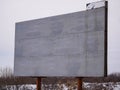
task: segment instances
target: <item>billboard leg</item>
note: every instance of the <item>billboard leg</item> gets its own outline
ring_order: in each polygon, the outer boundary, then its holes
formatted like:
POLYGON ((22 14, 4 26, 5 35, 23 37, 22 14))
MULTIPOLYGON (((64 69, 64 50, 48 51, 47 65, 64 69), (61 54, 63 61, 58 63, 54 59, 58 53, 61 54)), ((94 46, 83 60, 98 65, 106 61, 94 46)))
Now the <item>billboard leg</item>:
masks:
POLYGON ((41 78, 39 76, 36 81, 36 85, 38 86, 36 86, 37 90, 41 90, 41 78))
POLYGON ((76 90, 82 90, 82 78, 78 78, 78 89, 76 90))

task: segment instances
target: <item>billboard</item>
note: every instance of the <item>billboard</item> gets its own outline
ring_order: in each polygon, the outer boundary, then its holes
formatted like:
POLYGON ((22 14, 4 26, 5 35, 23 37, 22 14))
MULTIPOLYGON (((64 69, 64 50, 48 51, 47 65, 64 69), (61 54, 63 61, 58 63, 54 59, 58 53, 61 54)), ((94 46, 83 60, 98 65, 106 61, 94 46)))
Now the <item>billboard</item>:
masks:
POLYGON ((106 41, 107 39, 106 34, 107 36, 106 29, 106 5, 97 8, 93 8, 85 11, 76 12, 62 15, 55 16, 39 19, 21 22, 16 23, 15 38, 15 55, 14 68, 14 72, 15 76, 36 76, 43 77, 48 76, 46 77, 52 76, 77 77, 84 77, 105 76, 106 74, 106 69, 107 49, 106 45, 107 45, 106 41))

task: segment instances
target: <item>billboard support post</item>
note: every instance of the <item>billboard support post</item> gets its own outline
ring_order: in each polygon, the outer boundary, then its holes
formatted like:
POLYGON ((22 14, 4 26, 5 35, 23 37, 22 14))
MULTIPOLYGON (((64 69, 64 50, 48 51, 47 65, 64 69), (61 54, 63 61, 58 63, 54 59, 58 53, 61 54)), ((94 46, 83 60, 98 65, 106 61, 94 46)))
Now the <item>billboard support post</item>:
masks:
POLYGON ((82 83, 82 78, 78 78, 78 89, 76 90, 82 90, 82 85, 83 81, 82 83))
POLYGON ((37 90, 41 90, 41 79, 42 78, 38 77, 37 76, 36 85, 37 90))

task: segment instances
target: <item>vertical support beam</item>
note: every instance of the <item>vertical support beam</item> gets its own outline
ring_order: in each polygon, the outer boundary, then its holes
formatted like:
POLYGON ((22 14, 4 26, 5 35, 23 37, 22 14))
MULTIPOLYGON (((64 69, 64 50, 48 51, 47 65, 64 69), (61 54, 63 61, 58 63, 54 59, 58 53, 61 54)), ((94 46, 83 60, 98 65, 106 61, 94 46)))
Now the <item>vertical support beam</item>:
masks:
POLYGON ((104 76, 107 77, 107 49, 108 51, 107 47, 108 43, 107 45, 108 40, 107 42, 108 37, 107 32, 108 32, 107 28, 108 30, 108 1, 105 1, 105 32, 104 37, 105 35, 104 42, 105 42, 104 49, 105 47, 104 54, 105 55, 104 58, 105 62, 104 63, 104 76))
POLYGON ((36 86, 37 84, 36 88, 37 86, 37 90, 41 90, 41 78, 39 76, 36 81, 36 86))
POLYGON ((78 89, 76 90, 82 90, 82 78, 78 78, 78 89))

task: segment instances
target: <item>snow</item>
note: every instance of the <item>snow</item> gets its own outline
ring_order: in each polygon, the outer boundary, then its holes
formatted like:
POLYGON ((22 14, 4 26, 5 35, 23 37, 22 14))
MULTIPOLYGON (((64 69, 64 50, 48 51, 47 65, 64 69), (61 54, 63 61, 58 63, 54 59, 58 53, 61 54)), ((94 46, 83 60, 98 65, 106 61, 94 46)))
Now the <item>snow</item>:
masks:
MULTIPOLYGON (((84 90, 95 90, 96 86, 98 89, 98 87, 102 89, 99 90, 120 90, 120 82, 114 83, 115 82, 110 82, 108 83, 83 83, 83 87, 87 89, 84 90)), ((8 90, 16 90, 16 88, 20 88, 17 90, 36 90, 36 84, 26 84, 24 85, 8 85, 3 87, 2 89, 8 90), (7 88, 8 89, 6 89, 6 88, 7 88)), ((68 90, 67 86, 66 86, 63 84, 64 89, 62 90, 68 90)))
POLYGON ((113 82, 110 82, 106 83, 83 83, 84 87, 85 88, 89 89, 92 88, 94 90, 95 87, 107 88, 105 89, 103 89, 101 90, 106 90, 107 89, 108 90, 120 90, 120 82, 115 83, 113 82))

